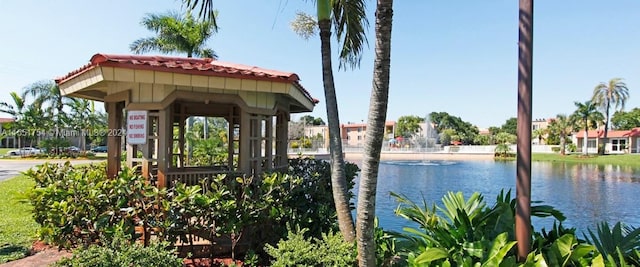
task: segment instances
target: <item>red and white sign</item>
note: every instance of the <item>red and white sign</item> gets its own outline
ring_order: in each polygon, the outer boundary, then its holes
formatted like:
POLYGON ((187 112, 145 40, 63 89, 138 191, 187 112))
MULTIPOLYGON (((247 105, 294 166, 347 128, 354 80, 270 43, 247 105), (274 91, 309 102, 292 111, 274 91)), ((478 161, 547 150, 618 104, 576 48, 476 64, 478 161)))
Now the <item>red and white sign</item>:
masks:
POLYGON ((127 111, 127 127, 126 131, 127 135, 127 143, 131 145, 137 145, 146 144, 147 140, 147 133, 148 115, 148 111, 133 110, 127 111))

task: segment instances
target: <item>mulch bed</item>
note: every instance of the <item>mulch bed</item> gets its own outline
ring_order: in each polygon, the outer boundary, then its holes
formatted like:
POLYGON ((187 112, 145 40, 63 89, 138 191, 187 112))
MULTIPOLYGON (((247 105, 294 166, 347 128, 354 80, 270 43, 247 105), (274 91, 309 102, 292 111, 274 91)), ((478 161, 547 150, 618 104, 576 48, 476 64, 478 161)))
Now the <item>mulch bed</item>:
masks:
MULTIPOLYGON (((189 267, 199 267, 220 266, 228 266, 232 264, 233 260, 229 258, 217 258, 213 260, 213 264, 210 259, 197 258, 195 259, 185 259, 184 262, 184 266, 189 267)), ((243 266, 242 261, 236 260, 235 266, 243 266)))
MULTIPOLYGON (((0 264, 3 267, 11 267, 18 266, 22 267, 29 266, 46 266, 57 261, 63 257, 71 257, 72 253, 66 250, 59 250, 57 247, 49 245, 41 241, 35 241, 33 244, 28 256, 22 259, 3 264, 0 264)), ((230 266, 234 261, 230 258, 216 258, 212 261, 208 258, 196 258, 192 259, 184 259, 184 267, 199 267, 222 266, 230 266)), ((236 260, 235 265, 238 266, 243 266, 242 261, 236 260)))

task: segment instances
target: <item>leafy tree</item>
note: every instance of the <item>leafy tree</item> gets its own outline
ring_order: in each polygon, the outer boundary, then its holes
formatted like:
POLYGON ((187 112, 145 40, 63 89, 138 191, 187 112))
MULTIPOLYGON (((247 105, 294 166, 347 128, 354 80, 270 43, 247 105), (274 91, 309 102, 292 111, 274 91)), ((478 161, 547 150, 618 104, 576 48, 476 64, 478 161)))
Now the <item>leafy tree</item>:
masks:
MULTIPOLYGON (((610 119, 610 113, 612 106, 614 111, 618 110, 623 110, 626 102, 629 96, 627 85, 623 82, 621 78, 613 78, 607 83, 602 82, 594 88, 593 93, 592 101, 604 111, 605 119, 604 134, 603 141, 606 148, 608 141, 608 130, 610 119)), ((604 149, 599 152, 604 153, 604 149)))
POLYGON ((442 145, 450 145, 453 140, 452 136, 456 135, 456 134, 455 130, 451 129, 445 129, 439 134, 439 138, 442 145))
POLYGON ((552 120, 549 126, 549 131, 553 134, 558 136, 560 140, 560 153, 565 156, 566 146, 566 141, 567 137, 571 134, 573 127, 574 129, 574 124, 570 117, 563 114, 558 114, 556 118, 552 120))
POLYGON ((408 116, 403 116, 399 117, 396 127, 396 131, 399 136, 410 137, 417 133, 421 130, 420 123, 425 122, 425 119, 414 115, 410 115, 408 116))
POLYGON ((580 128, 584 129, 583 138, 583 149, 582 153, 587 156, 588 152, 588 130, 597 128, 599 122, 603 120, 603 115, 597 111, 597 106, 591 101, 587 101, 583 103, 578 102, 574 102, 577 109, 572 115, 574 120, 580 128))
POLYGON ((130 46, 130 50, 137 54, 146 53, 152 51, 158 51, 162 53, 186 53, 188 57, 197 56, 213 58, 218 58, 213 50, 209 48, 205 48, 205 43, 218 29, 215 23, 208 21, 198 21, 188 12, 183 16, 173 13, 159 15, 157 14, 148 14, 143 19, 141 23, 147 29, 156 33, 156 36, 139 39, 133 42, 130 46))
MULTIPOLYGON (((433 112, 429 114, 431 120, 435 125, 438 132, 442 133, 445 129, 453 129, 456 135, 460 136, 460 141, 465 144, 472 144, 475 137, 479 132, 478 128, 470 123, 462 120, 461 118, 451 115, 445 112, 433 112)), ((447 143, 441 140, 442 145, 447 143)))
POLYGON ((488 135, 479 135, 481 134, 475 136, 473 143, 477 145, 490 145, 491 137, 488 135))
POLYGON ((315 125, 313 126, 325 125, 325 123, 322 118, 318 117, 317 118, 310 115, 305 115, 300 118, 300 122, 302 122, 307 125, 315 125))
POLYGON ((491 136, 498 134, 496 133, 502 132, 502 129, 499 127, 491 126, 493 127, 489 127, 489 129, 488 129, 490 133, 490 135, 493 135, 491 136))
POLYGON ((613 128, 619 130, 628 130, 632 129, 636 127, 640 127, 640 108, 635 108, 628 112, 620 111, 615 112, 612 117, 611 122, 613 128))
POLYGON ((501 130, 502 132, 506 132, 515 135, 517 135, 517 118, 513 117, 508 119, 507 119, 503 125, 501 126, 501 130))

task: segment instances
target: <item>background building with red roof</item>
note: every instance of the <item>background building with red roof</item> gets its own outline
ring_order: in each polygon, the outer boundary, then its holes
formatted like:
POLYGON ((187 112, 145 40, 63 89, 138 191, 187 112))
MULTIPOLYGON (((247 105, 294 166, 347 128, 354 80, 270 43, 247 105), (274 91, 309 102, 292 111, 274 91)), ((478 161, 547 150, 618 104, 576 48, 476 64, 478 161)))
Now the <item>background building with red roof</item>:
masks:
MULTIPOLYGON (((614 154, 636 153, 640 153, 640 126, 629 130, 609 130, 607 136, 609 140, 605 148, 605 153, 614 154)), ((604 143, 604 130, 598 129, 600 130, 589 130, 587 133, 587 141, 588 153, 596 153, 598 152, 597 148, 604 143)), ((579 152, 581 153, 584 142, 584 131, 573 133, 573 140, 579 152)))

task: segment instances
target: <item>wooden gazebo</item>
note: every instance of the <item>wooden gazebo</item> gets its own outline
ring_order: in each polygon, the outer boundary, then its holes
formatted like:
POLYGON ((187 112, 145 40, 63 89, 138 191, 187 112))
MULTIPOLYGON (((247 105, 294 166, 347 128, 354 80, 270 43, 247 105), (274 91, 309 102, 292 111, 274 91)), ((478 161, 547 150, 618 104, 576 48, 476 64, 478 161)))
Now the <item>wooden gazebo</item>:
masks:
POLYGON ((229 172, 250 175, 285 167, 287 163, 287 149, 288 123, 291 113, 308 112, 312 111, 317 101, 302 87, 296 74, 243 65, 222 62, 207 58, 202 59, 156 56, 119 55, 97 54, 91 58, 89 63, 55 80, 63 95, 95 100, 104 102, 108 117, 107 148, 107 174, 111 177, 116 176, 121 167, 121 152, 125 143, 128 167, 138 167, 144 176, 155 181, 159 187, 165 187, 177 182, 196 183, 201 179, 219 173, 229 172), (190 116, 221 117, 228 121, 228 161, 223 165, 194 167, 185 165, 185 123, 190 116), (138 151, 142 152, 139 158, 138 151))

